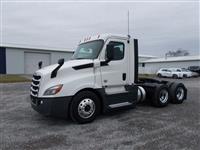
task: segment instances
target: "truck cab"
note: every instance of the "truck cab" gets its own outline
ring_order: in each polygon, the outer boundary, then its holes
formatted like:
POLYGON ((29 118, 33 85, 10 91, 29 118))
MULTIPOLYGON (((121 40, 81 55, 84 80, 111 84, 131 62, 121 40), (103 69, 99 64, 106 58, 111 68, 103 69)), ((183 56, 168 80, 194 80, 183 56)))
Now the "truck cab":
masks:
POLYGON ((80 41, 74 54, 70 60, 66 61, 63 59, 59 60, 57 64, 45 67, 38 70, 34 73, 31 86, 31 102, 32 108, 42 114, 63 117, 69 117, 73 120, 79 123, 85 123, 93 121, 98 114, 121 108, 125 109, 134 107, 138 102, 149 98, 157 106, 162 107, 167 105, 171 98, 176 103, 181 103, 186 97, 187 90, 183 84, 174 83, 170 83, 166 81, 161 81, 146 79, 138 79, 138 39, 133 39, 129 36, 105 34, 103 35, 99 35, 87 37, 80 41), (173 87, 173 92, 169 92, 171 87, 173 87), (182 96, 177 97, 178 94, 182 96))

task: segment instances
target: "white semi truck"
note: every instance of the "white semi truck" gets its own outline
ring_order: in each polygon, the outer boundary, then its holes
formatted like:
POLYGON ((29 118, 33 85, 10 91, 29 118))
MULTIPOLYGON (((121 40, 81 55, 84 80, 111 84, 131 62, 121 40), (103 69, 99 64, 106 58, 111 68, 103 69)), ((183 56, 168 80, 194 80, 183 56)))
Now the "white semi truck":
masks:
POLYGON ((138 39, 133 39, 129 36, 105 34, 106 35, 100 35, 84 38, 86 39, 81 40, 72 58, 68 61, 64 61, 64 59, 60 59, 57 64, 56 64, 42 68, 36 71, 33 76, 31 86, 31 105, 33 109, 42 114, 60 117, 69 117, 74 121, 81 123, 85 123, 93 121, 98 114, 108 112, 113 110, 133 108, 137 103, 148 99, 156 107, 165 107, 169 102, 174 103, 181 103, 187 98, 187 90, 183 84, 179 83, 164 81, 160 81, 153 79, 138 78, 138 39))

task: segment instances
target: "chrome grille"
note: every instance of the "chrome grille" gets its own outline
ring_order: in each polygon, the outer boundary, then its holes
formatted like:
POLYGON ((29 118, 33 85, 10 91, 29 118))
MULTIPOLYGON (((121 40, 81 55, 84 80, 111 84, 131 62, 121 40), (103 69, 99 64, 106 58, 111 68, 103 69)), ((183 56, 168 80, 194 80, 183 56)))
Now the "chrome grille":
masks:
POLYGON ((32 78, 31 89, 31 95, 35 97, 38 96, 39 88, 39 87, 41 76, 39 75, 34 74, 32 78))

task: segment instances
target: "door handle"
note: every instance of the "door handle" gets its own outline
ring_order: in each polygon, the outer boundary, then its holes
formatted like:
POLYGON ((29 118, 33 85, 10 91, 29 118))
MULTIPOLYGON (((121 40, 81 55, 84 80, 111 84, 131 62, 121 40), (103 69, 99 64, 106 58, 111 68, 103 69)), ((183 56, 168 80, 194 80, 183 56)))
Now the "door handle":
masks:
POLYGON ((125 81, 126 79, 126 73, 123 73, 122 76, 122 80, 125 81))

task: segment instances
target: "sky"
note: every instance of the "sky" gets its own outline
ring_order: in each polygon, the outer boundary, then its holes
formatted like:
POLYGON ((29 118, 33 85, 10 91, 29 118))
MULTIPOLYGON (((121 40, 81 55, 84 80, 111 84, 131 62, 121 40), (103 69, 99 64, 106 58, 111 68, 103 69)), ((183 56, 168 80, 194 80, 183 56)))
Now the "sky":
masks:
POLYGON ((119 0, 114 2, 96 1, 90 2, 84 2, 44 1, 20 1, 2 0, 0 9, 1 17, 1 26, 0 30, 1 38, 1 44, 18 45, 24 46, 53 48, 58 49, 74 50, 81 39, 93 35, 104 33, 122 34, 127 35, 127 15, 128 9, 130 16, 130 35, 139 40, 139 54, 159 56, 164 56, 167 51, 174 51, 180 48, 188 51, 192 55, 200 54, 199 43, 200 40, 199 35, 199 2, 195 1, 185 2, 187 1, 169 1, 167 2, 153 1, 121 2, 119 0))

